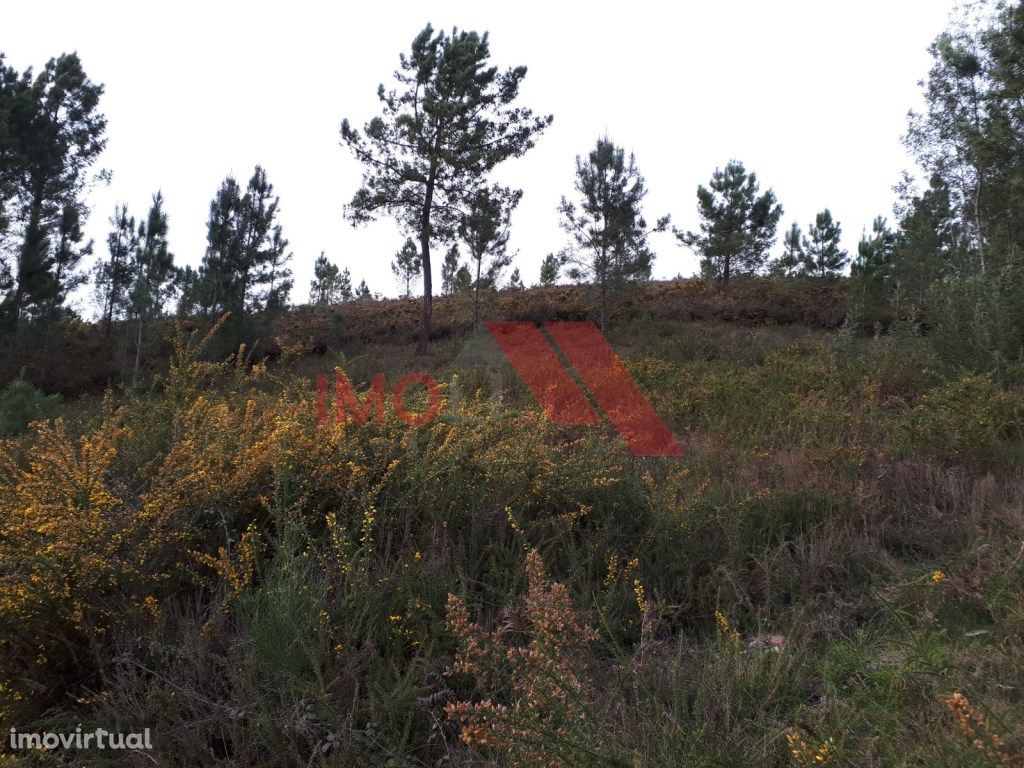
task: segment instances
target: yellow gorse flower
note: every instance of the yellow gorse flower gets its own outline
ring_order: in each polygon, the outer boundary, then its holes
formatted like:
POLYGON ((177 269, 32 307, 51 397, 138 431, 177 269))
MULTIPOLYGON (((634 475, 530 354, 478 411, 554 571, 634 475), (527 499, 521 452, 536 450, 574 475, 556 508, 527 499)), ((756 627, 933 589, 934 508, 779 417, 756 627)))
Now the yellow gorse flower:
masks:
POLYGON ((721 610, 716 609, 715 614, 715 618, 718 628, 719 636, 731 643, 737 644, 741 641, 739 631, 732 627, 728 619, 721 610))

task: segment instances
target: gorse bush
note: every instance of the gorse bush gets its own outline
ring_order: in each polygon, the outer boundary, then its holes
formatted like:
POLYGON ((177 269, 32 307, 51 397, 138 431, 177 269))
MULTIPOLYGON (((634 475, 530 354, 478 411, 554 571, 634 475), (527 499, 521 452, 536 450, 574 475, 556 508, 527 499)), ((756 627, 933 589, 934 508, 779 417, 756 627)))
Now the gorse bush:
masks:
MULTIPOLYGON (((883 764, 902 751, 908 764, 941 764, 942 746, 959 742, 941 699, 957 686, 981 704, 998 699, 998 690, 973 683, 1014 669, 1015 653, 993 650, 984 672, 947 670, 943 685, 925 684, 911 655, 895 655, 896 681, 858 699, 858 680, 879 680, 875 647, 837 657, 839 643, 867 633, 891 649, 911 641, 927 657, 955 656, 980 637, 998 637, 1013 649, 1022 626, 1019 502, 1020 393, 984 376, 942 379, 916 339, 833 342, 805 332, 659 324, 625 329, 627 367, 687 448, 682 459, 634 458, 610 428, 553 426, 515 384, 494 389, 487 372, 443 359, 435 363, 445 403, 438 420, 411 428, 389 414, 382 424, 317 424, 312 381, 289 368, 315 370, 324 360, 254 363, 242 349, 220 364, 203 359, 210 335, 177 336, 174 362, 149 393, 80 403, 74 418, 45 422, 0 446, 0 709, 4 723, 77 722, 152 727, 158 758, 168 765, 496 765, 837 764, 867 753, 883 764)), ((365 370, 389 351, 368 348, 358 356, 365 370)))
POLYGON ((1024 426, 1024 399, 1018 392, 1005 392, 988 375, 975 375, 951 380, 924 394, 916 405, 899 419, 894 426, 896 446, 905 455, 923 455, 946 460, 977 460, 987 463, 1011 461, 1019 458, 1024 426))

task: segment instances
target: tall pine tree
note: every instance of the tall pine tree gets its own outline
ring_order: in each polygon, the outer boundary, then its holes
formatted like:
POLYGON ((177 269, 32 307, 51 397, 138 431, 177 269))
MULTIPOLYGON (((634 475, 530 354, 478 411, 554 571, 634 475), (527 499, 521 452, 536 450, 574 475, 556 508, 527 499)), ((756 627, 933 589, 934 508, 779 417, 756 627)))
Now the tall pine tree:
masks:
POLYGON ((391 266, 393 274, 405 288, 403 298, 412 298, 412 284, 420 277, 422 270, 422 263, 420 254, 413 239, 408 238, 401 249, 397 252, 391 266))
POLYGON ((871 236, 864 234, 858 246, 858 252, 851 264, 851 283, 848 299, 852 315, 864 323, 877 323, 886 317, 887 289, 889 285, 893 254, 897 239, 896 233, 890 230, 884 217, 877 217, 873 223, 871 236))
POLYGON ((468 198, 458 229, 460 236, 467 247, 475 273, 474 288, 474 328, 478 327, 480 315, 480 296, 482 288, 494 289, 502 271, 511 264, 511 257, 507 251, 511 213, 521 200, 522 192, 499 186, 478 188, 468 198))
POLYGON ((460 255, 457 243, 453 244, 446 253, 441 268, 441 289, 443 294, 449 295, 455 292, 456 277, 460 266, 460 255))
POLYGON ((808 228, 808 237, 804 238, 801 265, 802 273, 809 276, 823 277, 832 277, 840 274, 849 262, 849 255, 841 246, 841 225, 833 219, 829 208, 816 215, 815 222, 808 228))
POLYGON ((4 131, 0 176, 9 196, 3 217, 15 223, 22 239, 14 248, 12 268, 8 268, 10 287, 0 306, 0 318, 9 331, 16 331, 22 320, 54 316, 67 297, 85 278, 78 270, 80 260, 91 251, 91 243, 85 243, 82 224, 88 213, 83 197, 90 179, 89 172, 105 145, 106 118, 98 111, 103 87, 89 80, 76 53, 52 58, 34 78, 30 69, 17 79, 5 67, 0 79, 4 131))
POLYGON ((133 262, 134 269, 128 291, 128 316, 136 321, 135 359, 132 378, 133 386, 137 386, 141 367, 145 328, 148 321, 162 314, 166 305, 180 287, 182 274, 174 265, 168 242, 168 220, 161 191, 153 196, 151 207, 146 219, 140 227, 133 262))
POLYGON ((128 303, 128 287, 135 268, 134 259, 139 237, 134 217, 129 217, 127 205, 120 205, 115 210, 115 214, 108 220, 112 228, 107 238, 108 258, 99 260, 94 269, 94 283, 97 297, 101 306, 101 320, 104 326, 104 334, 109 335, 113 319, 123 317, 128 303))
POLYGON ((529 109, 514 106, 527 68, 521 66, 502 71, 491 65, 488 35, 455 30, 450 34, 436 33, 429 24, 414 38, 409 55, 401 55, 399 69, 395 74, 396 90, 377 89, 382 113, 369 121, 361 134, 346 119, 341 126, 342 139, 365 166, 363 182, 346 211, 354 224, 369 222, 382 213, 392 216, 418 240, 423 272, 423 298, 418 352, 425 352, 430 336, 432 301, 431 243, 450 241, 458 224, 457 210, 469 189, 503 160, 522 155, 533 146, 538 134, 551 123, 552 117, 535 117, 529 109))
POLYGON ((783 240, 783 252, 771 265, 771 274, 786 276, 791 276, 799 272, 804 256, 802 241, 802 234, 798 223, 794 222, 786 233, 783 240))
POLYGON ((669 224, 668 216, 661 218, 653 230, 649 230, 641 210, 643 200, 647 193, 646 184, 636 165, 634 155, 626 158, 625 151, 606 137, 598 140, 594 149, 585 157, 577 156, 575 189, 579 196, 579 204, 573 203, 563 196, 559 209, 563 229, 570 235, 571 245, 562 255, 562 262, 570 265, 567 273, 572 280, 593 282, 599 292, 599 317, 601 330, 607 329, 609 294, 629 282, 649 280, 654 256, 648 245, 648 234, 652 231, 663 231, 669 224))
POLYGON ((292 257, 278 221, 279 202, 263 168, 257 166, 244 192, 233 177, 226 178, 211 204, 208 222, 207 250, 197 276, 195 299, 201 311, 217 314, 230 311, 236 315, 278 309, 286 305, 292 285, 291 274, 286 265, 292 257))
POLYGON ((350 271, 347 267, 342 270, 338 280, 338 295, 341 301, 350 301, 353 297, 353 289, 350 271))
POLYGON ((696 250, 701 257, 701 271, 704 276, 718 280, 723 290, 727 290, 731 277, 737 274, 755 274, 761 270, 775 241, 777 226, 783 212, 771 188, 759 195, 759 184, 755 172, 748 173, 741 162, 732 161, 723 169, 716 169, 708 187, 698 186, 698 209, 701 220, 699 232, 674 232, 681 243, 696 250))
MULTIPOLYGON (((310 284, 310 303, 321 306, 325 306, 336 303, 341 299, 341 273, 339 267, 328 260, 324 252, 321 253, 314 263, 314 278, 310 284)), ((349 292, 352 287, 349 283, 349 292)))

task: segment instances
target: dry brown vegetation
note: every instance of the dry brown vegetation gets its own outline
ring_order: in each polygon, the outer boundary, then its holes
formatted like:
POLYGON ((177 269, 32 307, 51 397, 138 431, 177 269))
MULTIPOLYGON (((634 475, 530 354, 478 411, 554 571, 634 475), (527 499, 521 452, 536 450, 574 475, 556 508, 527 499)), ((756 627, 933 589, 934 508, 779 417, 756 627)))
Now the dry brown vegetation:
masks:
MULTIPOLYGON (((722 322, 750 325, 794 325, 820 329, 836 329, 844 320, 845 280, 777 280, 769 278, 738 279, 724 295, 711 283, 697 279, 654 282, 635 287, 615 297, 611 310, 612 326, 645 319, 722 322)), ((246 339, 258 357, 298 357, 377 342, 396 344, 417 339, 420 305, 417 299, 356 300, 328 307, 300 306, 280 316, 247 318, 234 334, 227 334, 218 342, 220 354, 227 354, 239 340, 246 339)), ((134 351, 131 328, 115 327, 108 335, 101 326, 74 319, 48 329, 46 338, 25 338, 0 364, 0 385, 19 374, 44 391, 72 395, 103 390, 107 386, 130 381, 134 351)), ((590 287, 565 285, 493 292, 483 304, 483 319, 532 321, 591 320, 596 317, 595 298, 590 287)), ((472 329, 473 305, 472 295, 437 296, 434 303, 433 337, 436 342, 463 336, 472 329)), ((154 323, 143 351, 147 375, 167 370, 176 321, 165 319, 154 323)), ((189 319, 185 327, 210 324, 189 319)))

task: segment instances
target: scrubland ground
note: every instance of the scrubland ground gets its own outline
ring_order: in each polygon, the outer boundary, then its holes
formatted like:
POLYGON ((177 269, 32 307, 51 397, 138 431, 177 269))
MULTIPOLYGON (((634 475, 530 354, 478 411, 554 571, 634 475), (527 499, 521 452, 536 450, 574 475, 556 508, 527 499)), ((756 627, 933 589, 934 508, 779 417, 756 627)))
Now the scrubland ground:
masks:
POLYGON ((875 338, 788 326, 694 322, 641 314, 615 325, 608 338, 687 452, 683 458, 635 458, 610 428, 558 428, 545 420, 508 366, 472 349, 487 342, 456 334, 415 360, 403 338, 314 350, 297 336, 270 365, 204 362, 200 335, 176 340, 172 365, 148 393, 81 397, 0 445, 0 720, 19 731, 152 730, 153 753, 75 752, 0 755, 0 764, 224 766, 997 766, 1024 765, 1024 390, 942 368, 911 333, 875 338), (446 405, 439 420, 427 425, 316 426, 311 374, 341 366, 357 382, 423 368, 444 382, 446 405))

